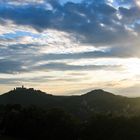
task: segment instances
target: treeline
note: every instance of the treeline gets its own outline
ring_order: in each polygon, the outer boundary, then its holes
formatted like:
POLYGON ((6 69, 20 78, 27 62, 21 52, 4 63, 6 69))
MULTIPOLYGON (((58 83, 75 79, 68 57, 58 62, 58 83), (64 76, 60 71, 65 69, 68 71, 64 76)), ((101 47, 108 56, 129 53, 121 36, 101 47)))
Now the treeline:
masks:
POLYGON ((0 133, 1 137, 3 135, 18 138, 18 140, 57 140, 57 139, 64 140, 136 140, 140 139, 140 117, 136 116, 137 117, 132 117, 114 116, 110 114, 103 114, 105 115, 97 114, 93 114, 89 119, 85 120, 83 120, 72 115, 58 108, 55 108, 47 110, 33 106, 27 107, 22 107, 19 105, 7 105, 5 106, 0 106, 0 133))

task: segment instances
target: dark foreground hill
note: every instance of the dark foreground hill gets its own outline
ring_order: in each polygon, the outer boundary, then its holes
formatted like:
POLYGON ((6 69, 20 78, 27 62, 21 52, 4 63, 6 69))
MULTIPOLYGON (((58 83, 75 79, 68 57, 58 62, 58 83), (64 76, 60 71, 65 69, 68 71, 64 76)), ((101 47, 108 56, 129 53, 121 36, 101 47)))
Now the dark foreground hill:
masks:
POLYGON ((140 98, 129 98, 115 95, 111 93, 101 90, 94 90, 83 95, 79 96, 54 96, 43 92, 38 90, 22 88, 18 88, 11 91, 0 96, 0 140, 18 140, 55 140, 59 139, 64 140, 140 140, 140 98))
POLYGON ((130 98, 119 96, 113 94, 99 89, 100 90, 94 90, 83 95, 77 96, 54 96, 50 94, 48 94, 39 90, 30 89, 22 88, 18 88, 4 94, 0 96, 0 104, 6 105, 7 104, 19 104, 23 106, 35 105, 40 107, 49 108, 53 108, 58 107, 56 108, 61 108, 71 113, 73 113, 79 116, 87 116, 90 114, 97 113, 121 115, 139 115, 140 113, 140 98, 130 98))

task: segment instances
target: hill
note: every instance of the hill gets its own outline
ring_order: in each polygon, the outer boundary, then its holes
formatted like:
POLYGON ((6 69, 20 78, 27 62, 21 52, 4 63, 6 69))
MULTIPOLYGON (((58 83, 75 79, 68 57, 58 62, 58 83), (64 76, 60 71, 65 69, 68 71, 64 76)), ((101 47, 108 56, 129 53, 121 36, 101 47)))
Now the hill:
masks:
POLYGON ((0 95, 0 103, 1 105, 12 104, 19 104, 23 106, 35 105, 38 106, 46 108, 55 108, 55 107, 64 109, 65 110, 78 116, 83 116, 81 117, 89 116, 89 114, 98 113, 108 114, 123 115, 139 115, 140 113, 140 98, 129 98, 121 96, 118 96, 100 89, 91 91, 85 94, 78 96, 54 96, 50 94, 48 94, 39 90, 35 90, 32 88, 28 89, 23 87, 21 88, 17 88, 6 93, 2 95, 0 95))

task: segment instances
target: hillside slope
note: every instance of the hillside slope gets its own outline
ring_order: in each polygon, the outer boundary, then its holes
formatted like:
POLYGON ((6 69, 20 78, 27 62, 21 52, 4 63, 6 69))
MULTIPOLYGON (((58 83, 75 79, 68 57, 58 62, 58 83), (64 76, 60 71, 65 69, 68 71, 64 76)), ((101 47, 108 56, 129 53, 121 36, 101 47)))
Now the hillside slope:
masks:
POLYGON ((63 108, 63 109, 75 114, 79 116, 88 116, 89 114, 96 113, 102 113, 120 115, 129 115, 140 114, 140 98, 130 98, 119 96, 113 94, 100 89, 98 90, 94 90, 85 94, 78 96, 54 96, 41 91, 32 89, 20 88, 21 89, 16 89, 4 94, 0 96, 0 104, 5 104, 3 105, 10 104, 20 104, 24 106, 33 105, 34 105, 47 108, 55 108, 55 107, 59 108, 63 108))

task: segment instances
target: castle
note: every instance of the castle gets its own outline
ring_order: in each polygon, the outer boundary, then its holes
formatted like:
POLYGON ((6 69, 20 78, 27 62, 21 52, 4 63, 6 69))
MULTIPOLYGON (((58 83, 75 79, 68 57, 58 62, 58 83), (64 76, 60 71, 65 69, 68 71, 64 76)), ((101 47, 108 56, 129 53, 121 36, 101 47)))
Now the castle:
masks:
POLYGON ((15 90, 21 90, 26 89, 23 84, 21 87, 17 87, 13 89, 15 90))
MULTIPOLYGON (((26 86, 25 88, 23 84, 21 87, 18 87, 14 88, 14 92, 16 90, 27 90, 27 89, 26 86)), ((34 90, 34 88, 29 88, 28 90, 34 90)))

